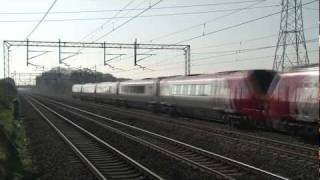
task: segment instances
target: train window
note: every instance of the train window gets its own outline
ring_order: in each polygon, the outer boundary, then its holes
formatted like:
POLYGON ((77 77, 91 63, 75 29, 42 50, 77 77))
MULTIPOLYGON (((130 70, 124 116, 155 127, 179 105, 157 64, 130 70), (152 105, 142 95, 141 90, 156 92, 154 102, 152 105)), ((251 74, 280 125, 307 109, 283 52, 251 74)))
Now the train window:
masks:
POLYGON ((205 96, 209 96, 210 95, 211 87, 209 84, 205 84, 207 85, 204 85, 204 94, 205 96))
POLYGON ((188 93, 189 85, 183 85, 183 90, 182 94, 184 95, 188 95, 188 93))
POLYGON ((182 94, 181 93, 182 85, 177 85, 176 92, 175 94, 178 95, 182 94))
POLYGON ((123 86, 122 90, 124 91, 122 92, 128 93, 143 94, 145 93, 145 86, 123 86))
POLYGON ((196 85, 194 84, 192 84, 190 88, 190 95, 192 96, 196 95, 196 85))
POLYGON ((200 84, 202 85, 197 85, 199 86, 199 90, 197 94, 197 95, 202 96, 204 95, 204 85, 200 84))
POLYGON ((173 95, 177 94, 176 93, 177 86, 175 85, 173 85, 171 89, 171 94, 173 95))
POLYGON ((171 89, 171 94, 174 95, 194 96, 209 96, 211 93, 211 85, 209 84, 187 84, 183 85, 173 85, 171 89))

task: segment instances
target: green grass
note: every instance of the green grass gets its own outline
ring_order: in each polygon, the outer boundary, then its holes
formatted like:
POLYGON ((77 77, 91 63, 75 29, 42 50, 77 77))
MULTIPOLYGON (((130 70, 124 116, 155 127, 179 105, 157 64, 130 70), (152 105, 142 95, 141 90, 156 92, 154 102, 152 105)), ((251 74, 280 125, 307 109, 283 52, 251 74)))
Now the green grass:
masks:
POLYGON ((13 116, 14 109, 12 104, 13 100, 17 97, 17 93, 16 88, 12 79, 3 80, 3 78, 0 82, 0 180, 23 179, 36 179, 31 172, 32 163, 31 158, 28 153, 26 137, 24 128, 22 123, 14 119, 14 114, 13 116))
POLYGON ((0 132, 1 140, 1 150, 2 148, 1 156, 2 158, 0 159, 2 166, 1 170, 2 169, 6 170, 5 171, 2 175, 8 179, 10 179, 16 177, 21 177, 23 173, 24 169, 18 152, 16 147, 18 147, 18 145, 15 141, 20 137, 18 136, 17 135, 17 130, 15 126, 15 123, 12 116, 12 113, 11 109, 1 108, 0 111, 0 116, 1 130, 0 128, 1 134, 0 132))

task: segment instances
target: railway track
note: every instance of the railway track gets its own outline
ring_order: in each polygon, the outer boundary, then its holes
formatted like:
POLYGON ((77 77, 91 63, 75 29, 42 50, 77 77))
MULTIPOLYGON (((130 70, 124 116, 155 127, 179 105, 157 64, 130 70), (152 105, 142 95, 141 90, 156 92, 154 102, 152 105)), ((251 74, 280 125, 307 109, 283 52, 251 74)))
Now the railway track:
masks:
POLYGON ((214 136, 218 136, 220 138, 237 143, 247 144, 256 148, 270 151, 281 156, 286 156, 289 158, 299 160, 307 161, 311 163, 318 163, 317 158, 318 152, 318 148, 306 147, 304 143, 300 145, 282 141, 248 134, 220 128, 215 128, 211 126, 210 127, 205 124, 199 124, 176 120, 169 120, 165 117, 161 117, 146 113, 142 111, 131 111, 123 109, 116 108, 109 105, 100 105, 91 104, 89 105, 102 110, 120 114, 125 114, 132 117, 141 118, 143 117, 152 120, 158 120, 158 122, 163 123, 169 122, 170 123, 187 129, 201 131, 214 136))
POLYGON ((193 167, 199 168, 203 171, 213 174, 216 178, 225 179, 288 179, 278 175, 232 159, 228 158, 182 142, 165 136, 161 135, 130 125, 84 110, 62 103, 54 101, 51 101, 49 106, 52 108, 57 109, 60 113, 70 117, 76 117, 85 121, 86 123, 91 122, 109 131, 111 131, 148 147, 172 157, 193 167))
POLYGON ((72 148, 72 149, 82 161, 92 172, 98 179, 106 180, 107 179, 135 179, 139 180, 146 179, 163 179, 155 173, 144 167, 137 162, 132 159, 105 142, 86 130, 71 121, 43 104, 31 98, 26 98, 27 101, 40 115, 58 134, 62 138, 66 144, 72 148))

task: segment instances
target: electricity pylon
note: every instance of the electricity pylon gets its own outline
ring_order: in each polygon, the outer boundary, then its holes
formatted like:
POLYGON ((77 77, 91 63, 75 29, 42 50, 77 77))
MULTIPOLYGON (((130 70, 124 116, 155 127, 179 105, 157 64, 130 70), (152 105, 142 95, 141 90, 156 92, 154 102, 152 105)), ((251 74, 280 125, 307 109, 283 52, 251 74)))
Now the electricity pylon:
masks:
POLYGON ((293 66, 297 66, 302 65, 309 64, 309 59, 306 44, 304 33, 303 21, 302 10, 302 4, 301 0, 282 0, 282 7, 281 16, 280 29, 276 48, 273 65, 273 70, 284 71, 293 66))

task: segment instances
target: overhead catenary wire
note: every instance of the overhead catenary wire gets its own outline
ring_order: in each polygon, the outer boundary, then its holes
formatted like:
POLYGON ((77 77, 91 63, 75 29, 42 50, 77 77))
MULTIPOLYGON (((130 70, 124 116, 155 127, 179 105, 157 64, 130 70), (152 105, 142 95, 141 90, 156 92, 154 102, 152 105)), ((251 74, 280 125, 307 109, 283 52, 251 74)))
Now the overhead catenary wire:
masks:
MULTIPOLYGON (((197 64, 191 64, 194 66, 206 66, 214 63, 214 65, 222 64, 239 63, 240 63, 248 61, 258 60, 269 60, 274 57, 273 55, 269 55, 267 56, 259 56, 246 58, 229 60, 225 61, 219 61, 209 62, 197 64)), ((157 71, 161 71, 166 70, 166 71, 172 69, 177 69, 177 67, 182 65, 184 63, 180 61, 181 62, 177 62, 173 63, 161 65, 161 67, 163 67, 165 68, 157 69, 157 71), (170 67, 165 67, 168 66, 170 67)), ((131 69, 127 71, 124 72, 127 76, 132 74, 132 75, 137 73, 135 72, 129 72, 135 70, 140 70, 137 68, 135 69, 131 69)), ((310 52, 319 52, 319 49, 314 49, 316 50, 310 50, 310 52)), ((116 72, 113 73, 123 73, 120 71, 116 72)), ((295 54, 295 52, 291 53, 289 54, 295 54)), ((211 73, 213 73, 212 71, 211 73)), ((151 67, 152 69, 152 66, 151 67)))
MULTIPOLYGON (((214 58, 220 57, 224 57, 232 55, 233 55, 237 54, 235 53, 231 54, 228 54, 213 56, 207 58, 199 59, 201 58, 197 59, 192 59, 194 60, 190 62, 192 63, 197 62, 203 62, 203 60, 212 60, 214 58)), ((161 66, 172 65, 172 63, 167 63, 165 64, 161 64, 161 66)), ((150 64, 147 66, 152 66, 157 64, 150 64)), ((173 64, 183 63, 184 62, 177 62, 173 64)), ((208 62, 210 63, 206 63, 206 64, 215 63, 213 62, 208 62)), ((311 41, 308 43, 312 42, 316 42, 314 41, 311 41)), ((269 57, 274 57, 274 55, 273 55, 269 57)), ((318 50, 314 50, 312 51, 316 51, 318 50)), ((295 53, 290 53, 293 54, 295 53)), ((194 65, 196 64, 191 64, 194 65)))
MULTIPOLYGON (((93 42, 97 41, 103 38, 116 30, 120 28, 134 19, 138 17, 142 14, 151 9, 158 4, 164 0, 160 0, 155 3, 151 5, 150 3, 149 7, 140 12, 128 20, 116 27, 112 29, 112 30, 105 34, 101 36, 97 39, 92 41, 93 42)), ((128 4, 129 6, 132 2, 132 1, 128 3, 125 7, 127 7, 128 4)), ((137 6, 138 7, 144 2, 145 2, 145 0, 137 6)), ((79 52, 82 50, 80 49, 78 52, 79 52)), ((120 68, 115 68, 118 69, 120 68)))
MULTIPOLYGON (((259 1, 254 1, 256 2, 245 7, 238 10, 235 10, 230 13, 225 14, 221 16, 208 20, 199 24, 194 25, 180 30, 154 38, 147 41, 144 42, 151 42, 155 40, 166 38, 175 34, 183 32, 196 27, 201 26, 205 23, 211 23, 220 19, 222 19, 229 16, 240 12, 263 2, 265 2, 265 0, 257 0, 259 1)), ((146 52, 148 53, 156 51, 154 50, 150 50, 146 52)), ((131 58, 133 56, 131 56, 127 58, 131 58)))
POLYGON ((137 0, 132 0, 126 4, 120 11, 110 18, 109 17, 108 21, 104 22, 103 24, 99 26, 89 33, 87 34, 82 38, 81 38, 80 42, 81 41, 85 39, 94 33, 102 27, 106 25, 114 19, 122 12, 133 3, 135 3, 133 2, 137 0))
MULTIPOLYGON (((276 45, 269 45, 271 46, 266 46, 250 48, 238 49, 229 50, 217 51, 201 52, 195 53, 195 52, 191 54, 214 54, 227 53, 231 52, 238 53, 254 51, 268 49, 276 47, 276 45)), ((299 42, 299 44, 302 43, 306 42, 307 43, 313 42, 317 42, 318 39, 316 38, 314 39, 307 40, 305 41, 299 42)), ((288 45, 293 45, 291 44, 285 44, 288 45)), ((283 46, 282 44, 281 46, 283 46)))
MULTIPOLYGON (((195 15, 213 13, 226 12, 238 10, 243 10, 243 8, 233 8, 231 9, 223 9, 204 11, 182 12, 178 13, 161 13, 157 14, 143 15, 136 18, 151 18, 156 17, 175 16, 195 15)), ((109 22, 114 19, 128 19, 134 17, 132 16, 113 16, 111 17, 102 17, 82 18, 72 18, 52 19, 47 19, 43 21, 46 22, 63 22, 82 21, 93 21, 106 20, 110 20, 107 22, 109 22)), ((0 20, 0 23, 18 23, 16 22, 25 23, 29 23, 39 21, 37 20, 0 20)), ((267 8, 278 7, 281 5, 265 5, 267 6, 262 6, 246 8, 248 10, 262 9, 267 8)), ((100 25, 96 30, 100 29, 103 25, 100 25)))
MULTIPOLYGON (((215 64, 230 63, 240 62, 249 60, 253 60, 258 59, 258 60, 262 58, 272 58, 275 56, 273 55, 269 55, 267 56, 263 56, 255 57, 247 58, 237 59, 226 61, 213 62, 209 62, 197 64, 193 64, 193 66, 199 66, 206 65, 214 63, 215 64)), ((319 52, 319 50, 317 49, 313 50, 310 50, 310 52, 319 52)), ((296 55, 296 53, 294 52, 288 54, 292 55, 296 55)))
MULTIPOLYGON (((198 4, 182 5, 178 5, 166 6, 152 8, 155 10, 170 9, 188 8, 201 7, 215 6, 228 5, 234 5, 248 3, 258 1, 260 0, 248 0, 246 1, 236 1, 228 2, 210 3, 198 4)), ((127 8, 125 9, 114 9, 94 10, 89 10, 69 11, 53 11, 49 13, 52 14, 70 14, 89 13, 93 13, 110 12, 114 12, 133 11, 140 11, 145 9, 143 8, 127 8)), ((17 15, 21 14, 24 15, 31 14, 29 15, 38 14, 42 14, 46 12, 0 12, 0 15, 17 15)))
MULTIPOLYGON (((232 51, 236 51, 238 50, 233 50, 227 53, 227 54, 218 55, 202 58, 192 59, 191 63, 197 62, 199 61, 208 60, 219 57, 224 57, 238 54, 250 52, 268 49, 276 47, 271 45, 270 46, 266 46, 249 49, 245 51, 233 52, 232 51)), ((173 62, 167 63, 160 63, 147 64, 148 67, 152 67, 156 65, 157 66, 161 65, 161 67, 166 66, 171 66, 175 64, 181 64, 185 63, 181 61, 179 62, 171 63, 173 62)), ((132 71, 138 70, 141 68, 132 68, 130 69, 129 69, 121 71, 115 71, 112 73, 126 73, 132 71)), ((180 56, 183 56, 181 55, 176 55, 172 57, 165 60, 167 61, 171 61, 180 56)), ((306 43, 312 43, 317 41, 317 39, 309 39, 311 40, 307 40, 306 43)), ((206 64, 215 63, 213 62, 208 62, 210 63, 206 63, 206 64)), ((274 57, 273 55, 269 57, 274 57)), ((193 66, 196 64, 192 64, 193 66)), ((239 60, 238 58, 237 62, 239 60)), ((312 50, 315 51, 317 50, 312 50)), ((157 71, 159 70, 158 68, 157 71)), ((294 54, 293 52, 292 54, 294 54)), ((234 60, 233 62, 235 62, 234 60)))
POLYGON ((159 3, 163 1, 164 0, 160 0, 158 1, 155 3, 154 3, 147 8, 137 14, 131 18, 119 25, 110 31, 104 34, 95 40, 93 41, 98 41, 107 36, 113 32, 114 32, 125 25, 141 15, 151 9, 155 6, 159 4, 159 3))
POLYGON ((221 16, 216 17, 212 19, 204 21, 204 22, 199 23, 195 25, 190 26, 171 33, 165 34, 152 39, 148 40, 149 42, 153 42, 153 41, 165 38, 167 38, 176 34, 188 31, 189 30, 202 26, 205 24, 208 24, 216 21, 227 17, 240 12, 244 10, 246 10, 253 7, 258 4, 265 2, 267 0, 261 0, 249 5, 242 8, 237 9, 229 13, 225 14, 221 16))
MULTIPOLYGON (((212 34, 214 34, 223 31, 231 29, 242 26, 243 25, 258 21, 262 19, 264 19, 281 13, 281 11, 277 11, 279 12, 276 12, 269 14, 256 18, 243 22, 233 25, 228 26, 214 31, 208 32, 207 33, 196 36, 186 39, 180 41, 175 44, 178 44, 184 43, 195 39, 201 38, 212 34)), ((319 0, 314 0, 303 4, 302 6, 313 3, 319 0)))
POLYGON ((29 38, 35 31, 43 21, 49 13, 50 11, 54 6, 58 0, 54 0, 50 7, 49 8, 44 15, 36 25, 27 36, 26 39, 30 39, 29 38))
MULTIPOLYGON (((257 18, 247 21, 245 21, 245 22, 230 26, 228 26, 219 30, 207 33, 204 35, 199 36, 201 37, 211 34, 219 32, 230 29, 236 27, 246 24, 257 21, 263 19, 267 18, 280 13, 281 12, 277 12, 270 14, 257 18)), ((200 37, 197 36, 195 37, 189 38, 189 39, 178 42, 177 44, 188 41, 198 38, 200 37)), ((316 1, 313 1, 303 4, 304 5, 310 4, 316 1)))
MULTIPOLYGON (((282 11, 274 13, 268 15, 253 19, 254 20, 251 20, 238 24, 235 26, 236 25, 225 27, 227 28, 223 28, 217 31, 211 32, 209 33, 211 34, 219 32, 226 30, 230 29, 228 28, 233 28, 238 26, 246 24, 257 21, 258 20, 273 16, 274 15, 278 14, 282 11)), ((189 41, 194 39, 199 38, 198 36, 196 37, 195 37, 185 40, 183 40, 183 42, 189 41)), ((316 1, 313 1, 303 4, 304 5, 310 4, 316 1)), ((204 35, 200 36, 201 37, 205 36, 205 35, 208 35, 208 33, 207 33, 204 35)), ((181 41, 177 43, 176 44, 182 43, 182 41, 181 41)), ((135 69, 130 69, 130 71, 133 70, 135 69)))
MULTIPOLYGON (((267 39, 278 36, 278 33, 273 33, 275 34, 268 35, 257 37, 252 38, 248 39, 241 40, 229 42, 222 43, 220 44, 216 44, 203 46, 196 48, 191 49, 193 50, 206 49, 214 47, 221 47, 225 46, 236 45, 240 43, 242 44, 244 43, 256 41, 267 39)), ((304 28, 304 31, 307 31, 318 28, 318 26, 311 26, 313 27, 304 28)))
MULTIPOLYGON (((144 16, 140 16, 138 17, 142 17, 144 16)), ((48 21, 46 20, 48 19, 44 20, 44 21, 48 21)), ((239 7, 239 9, 240 9, 240 8, 239 7)), ((147 16, 147 15, 146 14, 146 16, 147 16)))

